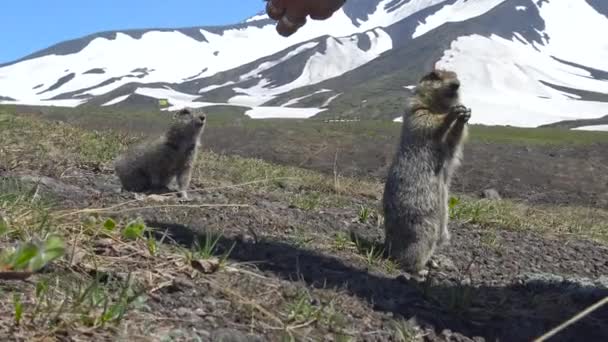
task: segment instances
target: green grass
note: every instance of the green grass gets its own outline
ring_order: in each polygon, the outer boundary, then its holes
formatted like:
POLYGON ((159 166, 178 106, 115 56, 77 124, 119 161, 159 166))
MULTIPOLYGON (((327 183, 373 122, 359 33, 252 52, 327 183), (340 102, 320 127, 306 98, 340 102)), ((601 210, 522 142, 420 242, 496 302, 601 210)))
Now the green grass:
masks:
MULTIPOLYGON (((82 220, 61 220, 54 217, 52 207, 36 198, 27 188, 17 187, 9 181, 7 186, 1 186, 0 205, 2 228, 0 235, 0 276, 5 277, 17 273, 33 279, 34 287, 24 282, 8 288, 12 294, 6 293, 4 299, 0 299, 0 317, 13 317, 13 324, 19 333, 29 331, 35 335, 43 335, 51 331, 59 330, 77 325, 93 329, 102 328, 106 325, 115 325, 119 324, 135 302, 143 303, 130 276, 126 279, 107 279, 102 282, 97 278, 70 269, 68 265, 72 260, 68 255, 67 250, 71 251, 70 255, 74 255, 74 246, 85 252, 94 239, 74 243, 78 231, 82 232, 87 224, 82 220), (50 267, 52 271, 36 276, 32 275, 44 267, 50 267)), ((6 180, 2 180, 0 185, 5 184, 6 180)), ((4 289, 0 283, 0 292, 4 289)))
POLYGON ((500 126, 491 126, 471 125, 470 136, 472 141, 513 144, 522 145, 565 145, 580 144, 603 143, 608 143, 608 132, 583 131, 554 128, 523 128, 500 126))
MULTIPOLYGON (((276 141, 300 143, 324 141, 347 141, 364 137, 371 138, 382 141, 396 142, 400 133, 400 124, 385 120, 365 120, 347 123, 324 123, 322 119, 273 119, 253 120, 244 115, 245 108, 227 106, 214 106, 202 109, 209 114, 209 128, 217 128, 237 127, 244 134, 257 134, 265 131, 276 141)), ((20 107, 5 105, 0 106, 0 112, 15 114, 19 113, 31 115, 39 118, 63 121, 89 129, 113 129, 121 132, 155 134, 162 132, 170 121, 171 113, 157 110, 125 110, 87 106, 74 108, 48 107, 20 107)), ((470 125, 470 142, 504 143, 522 145, 560 145, 602 143, 608 143, 608 132, 579 131, 554 128, 523 128, 503 126, 470 125)))
MULTIPOLYGON (((221 272, 237 269, 227 261, 231 248, 221 254, 218 235, 208 235, 193 249, 166 244, 155 239, 139 217, 106 217, 100 214, 70 215, 53 207, 52 201, 34 196, 35 187, 3 178, 0 183, 0 248, 7 250, 9 246, 27 245, 31 241, 47 241, 50 236, 62 238, 66 252, 64 257, 46 259, 51 273, 15 287, 0 286, 0 335, 7 321, 22 335, 31 331, 52 336, 58 331, 91 331, 102 334, 123 330, 143 321, 139 308, 146 306, 146 298, 140 292, 174 280, 176 270, 200 275, 192 279, 207 281, 211 278, 202 262, 218 258, 220 264, 231 267, 217 268, 221 272), (199 269, 191 265, 198 259, 199 269)), ((374 180, 337 177, 292 166, 278 165, 257 159, 202 152, 193 177, 193 187, 240 187, 247 194, 268 196, 301 209, 311 215, 324 215, 321 211, 329 207, 352 207, 351 220, 381 229, 381 213, 373 209, 381 194, 382 184, 374 180)), ((35 170, 45 175, 58 177, 67 170, 94 166, 107 170, 116 155, 141 139, 142 135, 127 135, 116 130, 84 130, 75 126, 0 113, 0 164, 9 171, 35 170)), ((508 200, 490 201, 461 196, 452 201, 450 211, 453 220, 481 228, 487 232, 482 237, 482 243, 493 248, 501 248, 497 232, 502 229, 527 230, 578 238, 586 238, 608 244, 608 210, 561 206, 534 206, 508 200)), ((335 126, 313 121, 268 120, 244 120, 240 123, 255 131, 259 127, 274 126, 297 141, 302 134, 313 134, 334 139, 344 139, 360 134, 387 138, 387 131, 398 132, 398 125, 381 121, 335 126)), ((326 253, 334 251, 387 274, 394 274, 399 266, 384 258, 382 248, 352 240, 343 233, 327 238, 303 229, 289 242, 304 247, 314 244, 315 251, 326 253)), ((286 326, 342 326, 343 315, 332 300, 319 303, 311 300, 311 293, 300 294, 287 305, 274 308, 273 314, 286 326)), ((553 144, 563 137, 567 143, 588 143, 604 141, 604 135, 586 132, 536 131, 502 128, 488 139, 518 143, 528 140, 534 143, 553 144)), ((447 307, 455 312, 467 311, 471 293, 457 288, 446 298, 447 307)), ((395 339, 409 341, 418 334, 414 327, 400 321, 393 329, 395 339)), ((494 128, 472 126, 472 138, 480 140, 494 128)), ((255 302, 238 297, 258 314, 263 312, 255 302)), ((279 326, 276 318, 263 323, 279 326)), ((343 335, 339 328, 335 338, 343 335)), ((5 256, 11 263, 16 259, 5 256)))
POLYGON ((412 342, 420 340, 421 334, 418 327, 413 324, 409 321, 399 320, 395 320, 391 322, 393 333, 393 340, 400 342, 412 342))
MULTIPOLYGON (((608 211, 602 209, 571 206, 558 206, 540 205, 532 206, 510 200, 499 200, 501 201, 463 197, 451 203, 450 215, 451 219, 489 229, 503 229, 528 230, 545 233, 586 238, 608 244, 608 211)), ((484 240, 489 246, 498 246, 499 242, 496 237, 489 235, 484 240)))

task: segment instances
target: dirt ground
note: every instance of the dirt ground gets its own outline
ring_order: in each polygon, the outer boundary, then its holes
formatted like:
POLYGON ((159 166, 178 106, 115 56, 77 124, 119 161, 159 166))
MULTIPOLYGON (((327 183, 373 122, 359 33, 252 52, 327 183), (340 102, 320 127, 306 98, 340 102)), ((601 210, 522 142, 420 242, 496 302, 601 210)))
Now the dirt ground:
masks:
MULTIPOLYGON (((331 178, 335 173, 373 179, 370 183, 360 182, 356 192, 324 192, 301 180, 319 180, 309 174, 297 182, 275 181, 263 186, 243 185, 238 182, 277 171, 274 166, 237 159, 204 162, 193 178, 193 201, 183 203, 136 200, 136 195, 123 192, 107 161, 113 158, 115 137, 77 132, 58 123, 53 129, 15 121, 13 133, 0 150, 8 156, 0 167, 0 185, 24 182, 29 198, 24 208, 10 213, 10 202, 0 209, 0 218, 7 212, 22 223, 35 214, 29 206, 36 198, 53 199, 52 223, 63 224, 74 255, 80 241, 87 254, 84 260, 58 262, 26 281, 0 280, 0 295, 38 292, 38 279, 50 275, 59 282, 75 276, 100 278, 114 294, 121 291, 112 284, 134 275, 145 290, 145 302, 130 310, 118 326, 87 326, 78 315, 67 323, 54 308, 49 314, 50 328, 38 337, 36 323, 13 324, 13 303, 0 296, 0 341, 222 341, 299 341, 531 341, 608 295, 608 239, 587 239, 573 229, 563 234, 499 222, 485 225, 473 219, 451 220, 452 243, 434 258, 439 265, 421 282, 404 273, 382 254, 383 228, 377 211, 380 195, 379 186, 394 150, 395 135, 335 136, 304 142, 309 137, 285 132, 280 136, 272 129, 250 129, 228 126, 206 132, 203 144, 205 149, 322 171, 331 178), (155 235, 151 238, 129 241, 101 238, 82 229, 87 216, 72 213, 78 209, 113 208, 104 215, 123 223, 140 216, 155 235), (212 254, 227 257, 220 268, 207 271, 209 265, 184 253, 198 242, 209 242, 209 233, 219 236, 212 254), (40 136, 39 131, 50 132, 44 145, 32 145, 28 136, 40 136), (237 181, 229 177, 234 168, 245 175, 237 181), (69 214, 79 218, 66 223, 58 218, 69 214), (159 243, 152 254, 150 240, 159 243), (256 166, 262 171, 249 173, 256 166)), ((464 165, 458 172, 453 190, 459 194, 478 195, 483 189, 495 188, 502 196, 525 204, 549 206, 561 211, 567 205, 599 211, 608 207, 608 156, 605 145, 522 145, 477 142, 466 146, 464 165)), ((608 307, 602 307, 553 337, 550 341, 608 341, 608 307)), ((593 227, 606 237, 606 222, 601 222, 593 227)), ((23 236, 36 228, 27 226, 23 236)), ((527 220, 519 216, 517 224, 527 220)))
MULTIPOLYGON (((608 294, 608 250, 606 246, 584 240, 549 237, 523 231, 501 230, 490 232, 471 224, 450 224, 454 242, 436 258, 442 267, 432 271, 427 281, 419 282, 351 250, 350 241, 363 241, 368 247, 381 244, 382 230, 373 219, 366 223, 357 222, 357 207, 363 204, 373 206, 376 200, 362 197, 343 207, 303 210, 287 204, 286 198, 296 195, 297 189, 258 191, 225 188, 201 193, 194 203, 248 203, 251 207, 190 209, 179 208, 143 209, 127 214, 144 216, 148 226, 175 243, 189 246, 208 231, 221 232, 217 252, 231 251, 227 263, 239 266, 206 277, 193 279, 186 274, 176 273, 169 285, 150 295, 143 313, 157 318, 147 332, 148 336, 169 336, 178 341, 217 341, 220 335, 230 336, 229 341, 284 341, 287 335, 282 328, 258 324, 251 302, 266 308, 289 308, 303 300, 307 306, 324 313, 311 320, 305 312, 295 319, 299 326, 291 331, 292 339, 299 341, 396 341, 394 322, 401 322, 411 334, 404 340, 445 341, 530 341, 608 294), (340 248, 335 242, 341 234, 349 237, 349 247, 340 248)), ((49 191, 63 207, 105 207, 133 198, 130 194, 118 193, 119 185, 112 174, 73 169, 62 181, 51 183, 41 191, 49 191)), ((550 341, 604 341, 608 336, 608 307, 596 311, 550 341)), ((119 258, 128 256, 106 249, 97 252, 119 258)), ((4 283, 1 287, 6 291, 12 285, 4 283)), ((125 262, 123 272, 127 272, 130 262, 125 262)), ((17 173, 3 177, 20 177, 17 173)))
MULTIPOLYGON (((608 145, 599 143, 584 145, 530 145, 489 142, 471 142, 466 145, 464 163, 455 177, 453 188, 457 192, 477 194, 488 188, 495 188, 502 196, 534 203, 544 203, 560 205, 577 204, 608 209, 608 145)), ((292 135, 271 127, 261 127, 253 131, 237 127, 229 126, 209 129, 203 138, 205 148, 222 153, 260 158, 274 162, 299 166, 331 174, 335 171, 347 176, 384 178, 391 161, 398 139, 398 130, 387 130, 384 135, 371 136, 359 135, 334 136, 328 135, 321 137, 311 134, 314 140, 308 140, 306 136, 292 135)))

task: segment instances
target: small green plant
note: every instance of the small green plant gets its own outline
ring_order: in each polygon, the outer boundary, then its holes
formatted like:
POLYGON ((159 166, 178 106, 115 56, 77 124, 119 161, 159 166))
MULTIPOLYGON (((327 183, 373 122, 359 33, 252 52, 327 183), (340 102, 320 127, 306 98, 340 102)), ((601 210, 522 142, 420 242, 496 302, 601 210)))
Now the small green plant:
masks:
POLYGON ((386 259, 384 262, 384 267, 387 273, 391 274, 395 274, 399 272, 399 264, 394 261, 390 259, 386 259))
POLYGON ((320 306, 313 305, 313 301, 308 292, 303 290, 299 294, 296 299, 293 303, 289 305, 288 310, 288 314, 287 316, 289 321, 295 323, 302 323, 307 322, 313 319, 318 319, 320 313, 322 309, 320 306))
POLYGON ((303 210, 310 211, 317 209, 321 204, 321 194, 318 192, 305 192, 307 193, 297 195, 291 204, 296 207, 303 210))
POLYGON ((19 325, 22 319, 23 313, 23 304, 21 300, 21 295, 16 293, 13 295, 14 313, 14 319, 15 325, 19 325))
POLYGON ((0 237, 1 237, 7 234, 9 230, 9 228, 8 223, 4 217, 0 214, 0 237))
POLYGON ((371 214, 371 210, 367 207, 364 206, 360 206, 359 212, 358 215, 358 219, 360 223, 366 223, 369 219, 371 214))
POLYGON ((393 337, 395 341, 404 342, 413 342, 419 340, 420 336, 419 328, 415 326, 412 322, 408 321, 401 320, 392 322, 393 330, 393 337))
POLYGON ((451 219, 455 219, 457 214, 456 210, 457 206, 461 203, 460 198, 452 196, 452 197, 449 198, 448 205, 449 215, 451 219))
POLYGON ((305 234, 303 229, 296 229, 291 239, 296 247, 303 247, 307 246, 310 242, 314 240, 315 239, 305 234))
POLYGON ((376 265, 380 263, 383 257, 384 250, 380 249, 375 246, 371 246, 370 248, 365 251, 366 262, 370 265, 376 265))
POLYGON ((139 218, 135 220, 130 222, 122 231, 122 235, 124 239, 131 240, 136 240, 140 238, 143 238, 143 234, 146 229, 146 228, 145 224, 141 218, 139 218))
POLYGON ((214 256, 217 248, 217 244, 221 238, 221 234, 214 234, 210 232, 206 232, 204 238, 200 238, 199 240, 195 242, 195 255, 199 258, 208 259, 214 256))
POLYGON ((64 255, 65 249, 63 239, 55 235, 51 235, 45 241, 32 241, 25 243, 21 243, 18 247, 5 249, 0 252, 0 272, 5 271, 19 271, 36 272, 52 261, 64 255))
POLYGON ((148 250, 151 256, 156 256, 158 252, 158 246, 156 238, 150 233, 147 234, 146 242, 148 250))
POLYGON ((357 250, 364 258, 367 264, 371 266, 383 264, 382 263, 384 255, 384 249, 373 243, 365 242, 361 241, 356 235, 355 238, 355 245, 357 250))
POLYGON ((474 224, 482 222, 484 217, 493 212, 497 212, 496 203, 486 200, 475 200, 463 201, 457 197, 452 197, 449 202, 449 206, 450 218, 462 221, 466 223, 472 223, 474 224))
POLYGON ((203 260, 207 260, 213 258, 219 258, 220 265, 225 264, 225 263, 232 251, 236 245, 236 242, 232 244, 230 248, 225 252, 218 256, 219 252, 219 247, 218 243, 223 236, 220 234, 215 234, 211 232, 206 232, 204 237, 197 240, 194 244, 192 252, 187 253, 186 258, 189 263, 196 259, 203 260))
POLYGON ((113 219, 109 218, 104 222, 103 227, 108 231, 114 231, 116 227, 117 226, 115 221, 113 219))
POLYGON ((80 279, 71 275, 58 277, 50 279, 44 279, 37 283, 34 300, 35 306, 31 314, 32 323, 54 326, 62 322, 77 322, 92 327, 103 327, 108 323, 116 324, 120 323, 129 309, 134 306, 142 304, 145 298, 141 296, 141 292, 136 291, 130 273, 125 281, 117 281, 111 277, 107 280, 101 281, 102 274, 98 274, 92 281, 85 283, 80 279))
POLYGON ((480 238, 480 242, 484 245, 496 250, 500 249, 500 237, 496 231, 488 229, 489 230, 484 231, 482 234, 480 238))
POLYGON ((355 243, 350 239, 348 235, 342 232, 338 232, 335 236, 333 243, 334 250, 335 249, 341 251, 355 247, 355 243))

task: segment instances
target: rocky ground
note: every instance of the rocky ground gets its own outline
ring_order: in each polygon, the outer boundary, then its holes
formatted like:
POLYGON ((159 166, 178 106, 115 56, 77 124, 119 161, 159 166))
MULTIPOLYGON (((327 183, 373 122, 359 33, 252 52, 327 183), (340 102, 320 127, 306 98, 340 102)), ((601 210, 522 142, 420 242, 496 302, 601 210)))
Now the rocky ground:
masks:
MULTIPOLYGON (((398 265, 382 256, 382 219, 377 210, 382 183, 373 179, 364 180, 269 163, 258 160, 203 152, 193 180, 193 201, 183 202, 162 197, 142 198, 122 191, 109 166, 113 157, 133 140, 121 135, 88 132, 59 123, 51 124, 0 116, 0 214, 6 229, 0 229, 0 246, 8 247, 19 241, 45 237, 49 232, 61 235, 66 241, 66 255, 24 280, 0 280, 0 337, 14 341, 51 340, 221 341, 300 341, 531 341, 608 294, 608 213, 602 201, 605 195, 606 157, 596 145, 551 147, 488 147, 480 143, 469 150, 474 162, 467 163, 454 194, 459 198, 451 209, 452 244, 437 256, 438 265, 422 283, 399 271, 398 265), (497 189, 506 200, 478 199, 477 193, 488 186, 497 189), (146 229, 132 236, 128 232, 139 217, 146 229), (548 183, 538 163, 555 176, 548 183), (48 133, 40 144, 31 143, 43 131, 48 133), (486 167, 483 172, 472 167, 480 162, 486 167), (603 173, 589 180, 585 175, 603 173), (581 166, 593 163, 593 170, 581 166), (571 191, 578 184, 581 192, 571 191)), ((608 308, 601 308, 555 336, 550 341, 605 341, 608 337, 608 308)))

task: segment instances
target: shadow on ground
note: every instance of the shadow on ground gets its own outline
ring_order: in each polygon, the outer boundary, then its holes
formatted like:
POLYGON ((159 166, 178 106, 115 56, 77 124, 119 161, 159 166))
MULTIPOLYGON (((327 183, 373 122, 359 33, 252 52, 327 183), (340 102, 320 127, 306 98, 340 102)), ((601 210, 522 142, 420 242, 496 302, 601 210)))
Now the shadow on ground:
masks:
MULTIPOLYGON (((345 291, 371 304, 374 310, 391 313, 406 319, 415 317, 420 325, 433 327, 438 333, 446 329, 459 332, 466 336, 479 336, 488 341, 528 341, 544 333, 608 294, 608 290, 592 287, 580 288, 546 284, 530 285, 516 284, 492 287, 487 286, 473 287, 455 279, 444 279, 440 276, 432 276, 425 282, 420 283, 403 277, 391 278, 348 265, 337 258, 282 242, 263 239, 259 241, 245 241, 241 238, 222 236, 219 241, 220 251, 227 251, 234 246, 229 258, 237 262, 256 262, 258 269, 263 272, 270 272, 284 280, 305 281, 307 285, 317 288, 345 291)), ((565 330, 550 341, 600 341, 608 337, 608 307, 598 310, 565 330)), ((159 236, 167 234, 177 243, 187 247, 205 237, 204 231, 177 224, 151 221, 146 224, 156 230, 159 236)))

